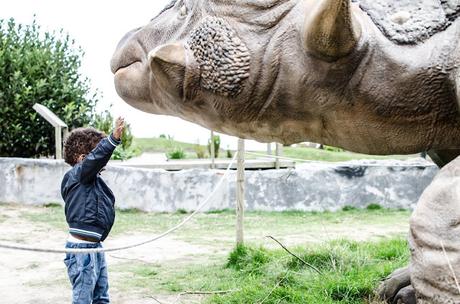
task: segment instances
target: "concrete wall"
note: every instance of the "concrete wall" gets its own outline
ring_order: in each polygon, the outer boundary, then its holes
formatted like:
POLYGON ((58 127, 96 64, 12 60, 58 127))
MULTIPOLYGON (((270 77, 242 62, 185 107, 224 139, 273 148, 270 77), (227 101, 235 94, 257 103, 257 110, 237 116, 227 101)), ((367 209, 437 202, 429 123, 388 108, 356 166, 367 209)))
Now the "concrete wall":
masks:
MULTIPOLYGON (((303 210, 307 211, 336 210, 346 205, 364 207, 371 203, 377 203, 390 208, 413 208, 425 187, 429 184, 438 170, 436 166, 423 161, 410 162, 388 161, 368 161, 335 164, 325 163, 308 163, 291 170, 246 171, 246 194, 248 210, 303 210)), ((224 171, 198 169, 169 172, 162 170, 110 166, 102 174, 105 179, 116 195, 118 208, 136 208, 146 211, 174 211, 178 209, 194 210, 211 192, 224 171)), ((60 194, 60 181, 69 167, 61 161, 0 158, 0 202, 34 205, 40 205, 52 202, 62 202, 60 194)), ((206 210, 215 209, 234 208, 236 172, 232 171, 229 177, 215 194, 206 210)))

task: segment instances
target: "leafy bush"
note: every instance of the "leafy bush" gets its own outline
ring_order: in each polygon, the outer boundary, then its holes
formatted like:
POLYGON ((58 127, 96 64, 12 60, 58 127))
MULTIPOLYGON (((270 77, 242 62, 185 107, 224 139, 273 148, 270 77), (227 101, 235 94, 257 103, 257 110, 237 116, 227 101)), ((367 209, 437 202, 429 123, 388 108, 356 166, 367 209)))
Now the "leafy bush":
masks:
POLYGON ((227 147, 226 154, 227 158, 233 158, 233 154, 228 145, 227 147))
POLYGON ((357 210, 357 208, 353 206, 347 205, 343 207, 342 210, 343 211, 353 211, 357 210))
POLYGON ((377 204, 370 204, 365 208, 368 210, 380 210, 384 208, 381 205, 377 204))
POLYGON ((218 135, 214 135, 213 137, 208 140, 208 149, 209 155, 212 155, 211 150, 211 143, 214 142, 214 154, 217 159, 219 155, 220 143, 221 143, 220 136, 218 135))
POLYGON ((64 35, 62 31, 58 33, 42 32, 39 25, 35 21, 30 25, 16 24, 13 18, 8 21, 0 20, 0 128, 2 135, 0 143, 0 156, 32 157, 47 156, 53 155, 55 151, 54 134, 54 128, 31 108, 37 102, 47 107, 67 123, 70 129, 87 125, 91 120, 98 97, 98 93, 91 92, 89 80, 81 75, 79 71, 83 52, 68 35, 64 35))
POLYGON ((206 158, 206 156, 205 147, 202 146, 198 144, 197 143, 194 147, 195 152, 198 159, 202 159, 206 158))
POLYGON ((186 158, 186 154, 184 150, 183 149, 179 147, 175 147, 170 151, 166 153, 167 158, 170 159, 184 159, 186 158))

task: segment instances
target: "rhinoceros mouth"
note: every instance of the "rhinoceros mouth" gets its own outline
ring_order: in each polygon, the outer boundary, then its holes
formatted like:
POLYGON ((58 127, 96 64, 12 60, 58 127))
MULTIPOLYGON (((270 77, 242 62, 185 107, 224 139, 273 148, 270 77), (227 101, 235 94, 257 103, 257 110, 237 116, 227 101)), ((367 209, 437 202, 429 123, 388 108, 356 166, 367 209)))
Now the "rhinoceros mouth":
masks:
POLYGON ((112 73, 116 75, 117 73, 134 65, 137 63, 141 63, 141 60, 135 60, 135 61, 117 66, 112 66, 112 73))

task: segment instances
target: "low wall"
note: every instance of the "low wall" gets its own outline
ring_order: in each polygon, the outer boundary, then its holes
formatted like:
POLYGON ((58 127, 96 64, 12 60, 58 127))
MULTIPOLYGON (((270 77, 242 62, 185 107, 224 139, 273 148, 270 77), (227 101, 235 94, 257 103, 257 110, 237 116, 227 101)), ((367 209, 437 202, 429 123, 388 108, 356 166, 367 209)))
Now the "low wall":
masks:
MULTIPOLYGON (((280 170, 246 171, 246 197, 248 210, 262 210, 273 211, 296 210, 310 211, 337 210, 346 205, 364 207, 373 202, 389 208, 413 208, 422 192, 431 181, 438 170, 436 166, 424 161, 403 162, 399 161, 375 161, 359 162, 355 161, 343 163, 310 163, 299 166, 295 169, 280 170)), ((193 169, 175 172, 153 169, 144 169, 113 166, 108 166, 102 175, 115 194, 118 208, 135 208, 146 211, 168 212, 180 209, 193 210, 210 194, 224 172, 220 170, 193 169)), ((63 203, 60 193, 60 184, 63 176, 70 167, 61 161, 8 158, 0 158, 0 202, 34 205, 41 205, 53 202, 63 203)), ((229 177, 215 194, 206 210, 234 208, 235 200, 236 172, 232 171, 229 177)))

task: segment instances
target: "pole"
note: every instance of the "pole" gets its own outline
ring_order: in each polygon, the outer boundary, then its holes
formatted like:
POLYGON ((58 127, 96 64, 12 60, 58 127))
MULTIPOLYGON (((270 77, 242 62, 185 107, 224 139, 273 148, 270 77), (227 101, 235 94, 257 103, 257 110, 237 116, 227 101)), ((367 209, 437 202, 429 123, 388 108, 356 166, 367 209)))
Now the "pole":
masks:
POLYGON ((245 149, 245 144, 244 139, 238 139, 238 144, 237 167, 237 181, 236 196, 237 200, 236 209, 237 218, 236 231, 236 239, 237 245, 242 245, 244 242, 244 232, 243 228, 244 222, 243 224, 244 218, 244 209, 245 203, 244 198, 245 188, 244 190, 245 182, 245 173, 244 169, 245 167, 244 163, 245 149))
POLYGON ((58 159, 62 159, 62 133, 61 128, 60 126, 56 126, 55 129, 55 151, 56 149, 55 155, 56 153, 55 158, 58 159))
POLYGON ((215 169, 215 152, 214 135, 214 131, 211 130, 211 136, 210 149, 211 165, 211 169, 215 169))
MULTIPOLYGON (((283 148, 282 144, 278 143, 276 143, 276 156, 281 156, 282 154, 282 148, 283 148)), ((275 167, 276 169, 280 169, 280 162, 281 162, 280 158, 276 157, 275 162, 275 167)))
POLYGON ((267 146, 267 153, 268 155, 272 155, 272 147, 271 143, 268 143, 267 146))

